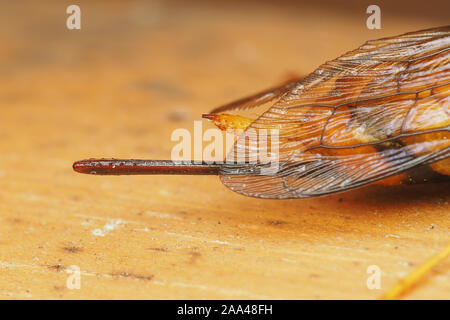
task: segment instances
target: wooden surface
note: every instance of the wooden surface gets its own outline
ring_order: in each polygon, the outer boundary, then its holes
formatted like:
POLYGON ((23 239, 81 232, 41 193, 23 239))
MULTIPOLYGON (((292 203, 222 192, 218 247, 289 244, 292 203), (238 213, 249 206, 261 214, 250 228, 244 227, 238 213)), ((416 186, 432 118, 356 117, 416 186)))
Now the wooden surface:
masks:
MULTIPOLYGON (((169 176, 101 177, 76 174, 71 169, 72 161, 90 157, 123 157, 167 159, 174 144, 169 136, 175 128, 192 129, 194 120, 213 107, 278 83, 291 74, 307 74, 320 64, 360 45, 366 40, 448 23, 448 4, 436 2, 412 9, 408 6, 398 8, 382 7, 382 30, 368 30, 365 26, 365 4, 342 6, 324 3, 315 6, 253 2, 243 5, 238 2, 183 2, 79 1, 82 11, 82 31, 68 31, 65 26, 67 1, 3 2, 0 14, 0 164, 0 298, 15 299, 63 298, 236 299, 272 298, 276 299, 377 298, 397 281, 450 242, 449 184, 395 188, 370 187, 323 198, 283 201, 262 200, 243 197, 225 188, 217 177, 183 177, 169 176), (369 290, 366 286, 368 265, 378 265, 382 271, 381 290, 369 290), (81 270, 81 290, 66 288, 66 267, 77 264, 81 270)), ((450 298, 450 264, 448 260, 435 268, 406 298, 450 298)))

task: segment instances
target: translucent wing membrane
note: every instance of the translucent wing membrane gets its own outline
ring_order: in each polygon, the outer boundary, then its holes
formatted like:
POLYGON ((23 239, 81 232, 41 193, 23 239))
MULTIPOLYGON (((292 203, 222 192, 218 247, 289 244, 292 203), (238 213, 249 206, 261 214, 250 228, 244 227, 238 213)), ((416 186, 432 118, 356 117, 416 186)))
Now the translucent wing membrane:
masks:
MULTIPOLYGON (((230 176, 225 173, 232 168, 223 167, 222 182, 235 191, 250 196, 272 198, 297 198, 315 196, 349 189, 391 176, 416 166, 439 162, 440 166, 434 166, 444 174, 449 174, 445 164, 450 154, 450 97, 450 26, 367 42, 361 47, 323 65, 304 80, 284 87, 288 89, 273 106, 252 123, 247 129, 257 132, 269 128, 278 130, 279 171, 269 176, 230 176)), ((236 143, 232 152, 248 155, 255 149, 243 134, 236 143)))
POLYGON ((212 114, 221 113, 226 111, 239 110, 245 110, 257 107, 275 100, 280 98, 283 95, 290 91, 300 80, 300 78, 296 78, 290 80, 290 81, 279 86, 268 89, 247 97, 233 102, 216 108, 211 111, 212 114))

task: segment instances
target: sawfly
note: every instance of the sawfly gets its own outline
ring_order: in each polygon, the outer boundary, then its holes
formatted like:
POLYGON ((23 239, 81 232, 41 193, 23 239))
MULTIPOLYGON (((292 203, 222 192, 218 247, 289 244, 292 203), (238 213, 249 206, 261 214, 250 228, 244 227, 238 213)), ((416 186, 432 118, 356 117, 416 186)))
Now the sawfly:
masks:
MULTIPOLYGON (((75 162, 73 167, 76 172, 106 175, 143 174, 207 174, 218 175, 226 186, 237 193, 252 197, 281 199, 319 196, 348 190, 372 183, 387 185, 418 183, 433 181, 448 181, 450 174, 450 96, 450 26, 445 26, 369 41, 360 47, 322 65, 307 77, 292 81, 215 109, 202 117, 212 120, 221 130, 241 129, 245 132, 276 128, 278 132, 278 170, 269 174, 263 170, 267 164, 255 162, 231 163, 197 163, 189 161, 92 159, 75 162), (242 116, 243 112, 254 109, 269 104, 255 119, 242 116)), ((244 133, 236 139, 232 151, 250 152, 247 140, 244 133)))

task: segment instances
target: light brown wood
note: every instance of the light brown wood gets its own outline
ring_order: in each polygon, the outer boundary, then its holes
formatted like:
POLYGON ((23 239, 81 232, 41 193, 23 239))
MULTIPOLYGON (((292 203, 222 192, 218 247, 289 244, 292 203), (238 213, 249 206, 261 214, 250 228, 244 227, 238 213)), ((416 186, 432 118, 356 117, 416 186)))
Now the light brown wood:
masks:
MULTIPOLYGON (((168 159, 174 143, 170 141, 170 133, 177 128, 193 129, 193 122, 216 106, 282 82, 292 73, 306 74, 322 63, 358 46, 367 40, 447 23, 447 10, 439 3, 417 8, 417 12, 388 7, 383 9, 383 30, 372 31, 365 28, 365 6, 339 8, 331 3, 321 6, 260 3, 173 3, 113 1, 97 2, 81 1, 82 31, 70 31, 65 28, 66 2, 27 2, 9 2, 0 13, 0 107, 0 298, 15 299, 93 298, 206 299, 276 299, 377 298, 397 281, 448 243, 450 227, 448 184, 394 188, 371 187, 317 199, 277 201, 246 198, 226 189, 215 176, 138 176, 104 177, 75 174, 71 167, 73 161, 89 157, 106 157, 168 159), (366 268, 376 264, 382 271, 381 290, 368 290, 366 268), (81 268, 81 290, 66 288, 67 267, 75 264, 81 268)), ((448 299, 450 295, 450 264, 448 260, 435 268, 406 298, 427 298, 448 299)))

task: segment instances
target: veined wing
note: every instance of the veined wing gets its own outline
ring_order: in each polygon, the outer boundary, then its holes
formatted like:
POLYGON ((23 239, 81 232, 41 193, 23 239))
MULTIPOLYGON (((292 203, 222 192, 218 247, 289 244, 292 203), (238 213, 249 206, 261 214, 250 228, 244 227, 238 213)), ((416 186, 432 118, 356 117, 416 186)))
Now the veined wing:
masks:
MULTIPOLYGON (((280 170, 272 176, 226 176, 228 168, 224 165, 223 183, 235 191, 249 196, 273 198, 294 198, 316 196, 345 190, 366 184, 401 172, 416 166, 432 163, 448 158, 450 154, 450 96, 450 27, 441 27, 368 42, 359 48, 323 65, 308 77, 298 83, 275 104, 248 127, 246 132, 258 132, 262 129, 277 129, 280 170)), ((237 141, 232 151, 236 154, 250 155, 254 149, 244 133, 237 141)))

